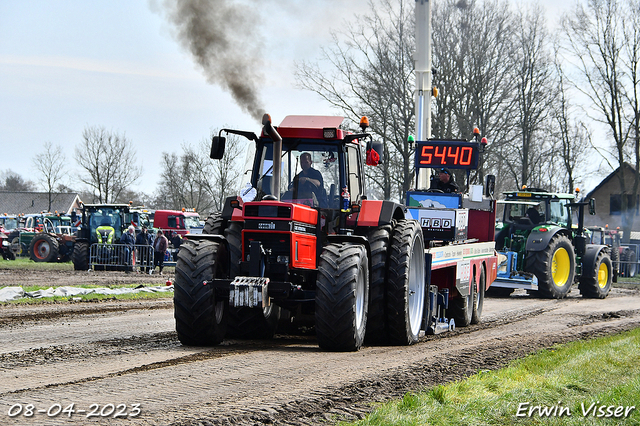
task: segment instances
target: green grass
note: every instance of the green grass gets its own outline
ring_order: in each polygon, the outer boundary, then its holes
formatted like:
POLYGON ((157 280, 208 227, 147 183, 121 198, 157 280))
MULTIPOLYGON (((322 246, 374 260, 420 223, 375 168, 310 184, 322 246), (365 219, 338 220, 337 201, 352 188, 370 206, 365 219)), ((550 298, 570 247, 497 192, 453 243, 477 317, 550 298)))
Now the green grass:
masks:
POLYGON ((147 292, 114 295, 102 294, 94 294, 71 296, 61 296, 37 298, 22 298, 14 301, 0 302, 0 305, 29 305, 49 303, 80 302, 78 301, 88 302, 106 300, 141 300, 169 298, 173 297, 173 291, 168 291, 166 292, 161 292, 145 293, 147 292))
MULTIPOLYGON (((93 294, 63 297, 59 296, 53 297, 47 297, 35 299, 31 298, 24 298, 13 301, 4 302, 0 302, 0 305, 15 304, 15 305, 28 304, 55 303, 74 301, 121 300, 151 299, 164 298, 173 298, 173 292, 169 291, 165 292, 125 294, 117 295, 109 295, 93 294)), ((32 270, 43 271, 46 275, 46 271, 75 271, 72 262, 60 263, 35 262, 27 257, 18 257, 16 260, 6 261, 0 258, 0 270, 32 270)), ((39 286, 22 286, 25 292, 47 289, 51 287, 50 285, 43 285, 39 286)), ((127 284, 123 285, 109 285, 105 286, 109 288, 137 287, 141 284, 127 284)), ((73 287, 90 288, 94 288, 105 287, 102 285, 88 285, 78 284, 73 287)), ((165 267, 165 271, 169 277, 173 273, 174 267, 165 267)), ((159 284, 148 283, 147 286, 159 286, 163 284, 159 284)), ((106 272, 119 274, 123 272, 106 272)))
POLYGON ((68 270, 70 271, 74 270, 72 262, 57 263, 37 262, 32 261, 28 256, 26 257, 18 257, 14 260, 5 260, 0 257, 0 269, 11 270, 55 270, 64 271, 68 270))
MULTIPOLYGON (((40 270, 45 271, 49 270, 58 271, 73 271, 74 267, 72 262, 53 262, 49 263, 45 262, 34 262, 28 257, 18 257, 14 260, 5 260, 0 257, 0 270, 40 270)), ((164 269, 165 273, 173 273, 175 269, 173 266, 165 266, 164 269)))
POLYGON ((640 328, 628 332, 587 341, 578 341, 552 348, 510 363, 508 367, 494 371, 482 371, 465 380, 437 386, 422 393, 406 394, 403 399, 380 406, 364 420, 353 423, 339 423, 343 426, 350 425, 400 425, 404 426, 415 425, 554 425, 640 425, 640 328), (627 418, 608 418, 593 416, 591 411, 585 418, 581 404, 587 409, 594 403, 606 406, 635 406, 627 418), (515 416, 519 412, 525 414, 534 406, 550 409, 557 407, 556 413, 560 413, 564 406, 563 416, 541 416, 535 408, 532 416, 515 416), (572 416, 566 415, 567 407, 572 416))

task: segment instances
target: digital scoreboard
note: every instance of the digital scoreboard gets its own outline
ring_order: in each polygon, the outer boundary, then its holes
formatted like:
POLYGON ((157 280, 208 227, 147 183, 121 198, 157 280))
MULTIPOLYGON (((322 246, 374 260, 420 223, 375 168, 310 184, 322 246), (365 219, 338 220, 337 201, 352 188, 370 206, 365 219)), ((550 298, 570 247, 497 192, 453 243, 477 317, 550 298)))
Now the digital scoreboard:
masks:
POLYGON ((424 168, 437 168, 444 167, 454 169, 477 169, 479 154, 479 144, 476 142, 472 142, 453 140, 430 140, 417 142, 417 147, 415 152, 416 158, 415 163, 417 167, 424 168))

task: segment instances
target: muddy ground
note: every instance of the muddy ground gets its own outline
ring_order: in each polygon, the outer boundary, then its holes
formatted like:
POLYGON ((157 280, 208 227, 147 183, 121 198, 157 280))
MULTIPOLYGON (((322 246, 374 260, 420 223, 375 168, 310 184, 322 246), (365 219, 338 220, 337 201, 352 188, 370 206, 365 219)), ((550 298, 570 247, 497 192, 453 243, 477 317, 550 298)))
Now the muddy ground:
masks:
POLYGON ((122 272, 88 271, 76 271, 72 270, 56 271, 19 270, 11 269, 2 269, 0 264, 0 287, 9 286, 29 286, 33 285, 58 287, 61 286, 71 286, 83 284, 93 284, 103 286, 130 284, 138 283, 143 284, 162 285, 168 280, 173 280, 173 268, 166 268, 163 275, 155 274, 150 275, 136 272, 126 273, 122 272))
MULTIPOLYGON (((640 325, 640 290, 615 288, 606 300, 582 299, 575 288, 566 300, 541 300, 519 293, 507 299, 485 299, 483 323, 437 336, 424 336, 418 344, 408 347, 371 346, 354 353, 333 353, 320 350, 313 335, 300 336, 280 335, 269 341, 228 340, 213 348, 184 347, 178 342, 174 330, 172 299, 148 301, 118 301, 61 303, 35 306, 0 306, 0 423, 7 424, 237 425, 327 425, 342 420, 363 418, 377 403, 400 397, 405 393, 463 378, 480 370, 500 368, 512 360, 555 344, 628 330, 640 325), (123 404, 127 415, 115 418, 111 415, 88 417, 90 405, 97 403, 102 410, 110 404, 123 404), (16 404, 32 404, 37 411, 31 417, 7 415, 16 404), (59 404, 65 407, 72 403, 77 410, 71 417, 49 416, 47 411, 59 404), (141 413, 132 418, 134 404, 140 404, 141 413)), ((149 279, 119 272, 95 273, 55 272, 46 278, 53 285, 72 285, 84 280, 100 284, 149 279)), ((1 271, 0 286, 14 279, 1 271)), ((155 277, 154 286, 167 278, 155 277)))

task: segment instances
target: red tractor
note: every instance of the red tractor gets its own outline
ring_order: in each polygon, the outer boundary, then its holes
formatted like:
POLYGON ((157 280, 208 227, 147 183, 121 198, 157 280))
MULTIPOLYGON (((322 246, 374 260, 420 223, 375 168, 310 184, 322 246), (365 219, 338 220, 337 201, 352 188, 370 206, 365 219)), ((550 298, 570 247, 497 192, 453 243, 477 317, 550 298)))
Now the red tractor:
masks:
MULTIPOLYGON (((362 133, 354 134, 340 129, 343 117, 287 116, 277 129, 272 126, 270 117, 265 115, 260 138, 252 132, 224 129, 220 132, 242 135, 255 143, 255 158, 251 179, 252 199, 228 198, 221 214, 208 218, 202 235, 188 235, 179 252, 176 270, 174 302, 177 334, 184 345, 216 345, 226 337, 273 338, 281 315, 286 315, 287 323, 314 324, 319 345, 324 349, 345 351, 358 350, 366 339, 371 342, 404 345, 416 342, 432 307, 425 278, 426 269, 422 228, 417 221, 405 218, 405 207, 394 202, 368 200, 365 194, 364 163, 375 165, 382 151, 380 144, 371 141, 365 117, 361 122, 362 133)), ((222 159, 225 137, 217 136, 212 139, 211 158, 222 159)))

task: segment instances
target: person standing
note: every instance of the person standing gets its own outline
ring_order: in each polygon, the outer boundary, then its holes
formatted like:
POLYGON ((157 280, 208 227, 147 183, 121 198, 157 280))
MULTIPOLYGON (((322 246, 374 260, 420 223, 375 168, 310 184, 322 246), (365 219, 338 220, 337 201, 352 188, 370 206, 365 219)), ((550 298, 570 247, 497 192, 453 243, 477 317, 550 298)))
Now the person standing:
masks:
POLYGON ((122 262, 125 266, 125 272, 129 273, 133 268, 133 250, 135 243, 135 229, 131 224, 125 233, 123 233, 121 237, 120 242, 123 246, 123 257, 122 262))
POLYGON ((135 241, 136 247, 136 255, 139 260, 141 266, 140 271, 146 273, 150 270, 151 264, 153 261, 150 257, 150 252, 152 248, 152 237, 148 232, 146 226, 142 226, 141 231, 137 236, 135 241))
POLYGON ((154 271, 156 266, 159 267, 159 274, 162 275, 165 253, 168 247, 168 240, 164 235, 162 230, 158 230, 153 246, 154 248, 154 271))

